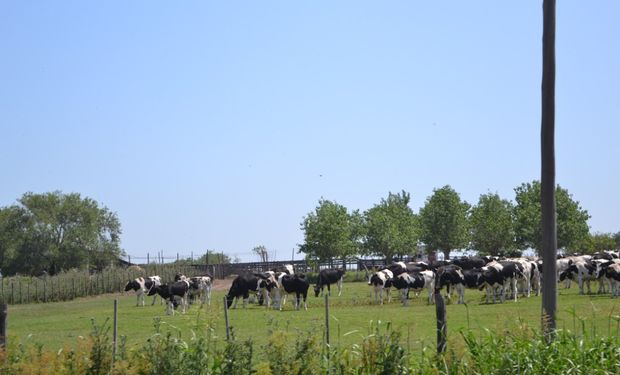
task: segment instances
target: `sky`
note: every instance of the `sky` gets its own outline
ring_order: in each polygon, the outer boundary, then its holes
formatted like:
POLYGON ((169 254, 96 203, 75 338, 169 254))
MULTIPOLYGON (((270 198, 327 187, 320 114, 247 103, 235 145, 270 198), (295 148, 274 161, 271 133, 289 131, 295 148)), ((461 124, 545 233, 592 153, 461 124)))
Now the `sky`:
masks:
MULTIPOLYGON (((296 251, 304 239, 300 224, 323 197, 352 209, 368 210, 391 192, 409 191, 415 213, 436 188, 449 184, 469 203, 475 204, 481 194, 494 193, 514 201, 514 187, 540 178, 540 100, 542 45, 542 1, 259 1, 245 2, 215 1, 6 1, 0 3, 0 207, 11 205, 26 192, 78 192, 117 213, 123 228, 121 247, 134 258, 163 252, 166 257, 200 255, 208 249, 221 251, 243 261, 258 261, 251 248, 266 245, 274 259, 302 258, 296 251)), ((556 149, 556 180, 589 212, 591 232, 620 232, 619 156, 620 124, 620 2, 613 0, 585 1, 567 0, 557 4, 556 149)))

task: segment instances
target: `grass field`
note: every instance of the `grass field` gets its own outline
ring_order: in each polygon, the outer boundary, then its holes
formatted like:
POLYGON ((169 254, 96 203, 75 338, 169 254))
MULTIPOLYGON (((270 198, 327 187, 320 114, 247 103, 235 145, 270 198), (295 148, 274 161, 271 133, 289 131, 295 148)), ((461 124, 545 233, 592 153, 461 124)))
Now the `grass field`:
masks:
MULTIPOLYGON (((9 306, 8 326, 10 347, 16 343, 41 343, 45 349, 54 350, 67 346, 74 347, 82 342, 81 337, 87 337, 92 330, 91 319, 100 324, 113 315, 113 299, 119 299, 119 336, 126 335, 128 349, 141 344, 154 334, 154 320, 160 317, 162 329, 180 332, 181 337, 188 338, 194 329, 203 329, 207 323, 221 337, 225 336, 224 313, 222 302, 225 291, 213 292, 213 303, 210 307, 195 305, 184 315, 167 316, 163 305, 150 306, 150 297, 145 307, 135 307, 135 296, 122 294, 83 298, 66 302, 9 306)), ((361 337, 371 333, 371 322, 385 324, 389 321, 393 328, 402 332, 403 343, 411 352, 435 345, 435 307, 427 305, 425 298, 414 299, 406 308, 398 301, 381 306, 371 303, 370 288, 364 283, 346 283, 341 297, 334 296, 330 298, 331 331, 332 343, 346 345, 359 342, 361 337)), ((533 296, 502 304, 483 305, 483 292, 468 290, 466 294, 467 306, 454 303, 447 305, 449 345, 458 346, 463 343, 457 331, 464 329, 482 332, 486 329, 502 332, 517 329, 540 329, 541 298, 533 296)), ((289 301, 283 312, 275 311, 253 304, 244 309, 229 310, 229 320, 237 339, 252 338, 257 345, 264 345, 270 330, 323 332, 325 313, 323 299, 312 295, 309 299, 309 311, 293 311, 289 301)), ((607 295, 577 295, 577 288, 560 289, 558 327, 590 335, 619 335, 620 298, 612 299, 607 295)))

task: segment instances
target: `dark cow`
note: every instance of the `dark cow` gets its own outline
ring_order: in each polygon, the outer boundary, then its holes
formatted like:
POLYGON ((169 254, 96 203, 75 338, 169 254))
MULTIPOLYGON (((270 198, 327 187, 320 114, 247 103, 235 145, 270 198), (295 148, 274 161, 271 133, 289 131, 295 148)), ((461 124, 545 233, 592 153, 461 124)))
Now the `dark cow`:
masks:
POLYGON ((180 304, 182 307, 182 313, 185 313, 188 306, 187 298, 190 287, 190 283, 187 280, 177 281, 173 283, 160 285, 152 288, 148 295, 158 294, 162 299, 167 300, 167 309, 166 313, 169 315, 174 315, 175 308, 180 304))
POLYGON ((320 271, 318 277, 317 282, 314 288, 316 298, 323 290, 326 285, 329 292, 327 293, 331 296, 330 285, 336 283, 338 288, 338 296, 342 295, 341 294, 343 282, 343 278, 345 274, 345 270, 341 268, 336 269, 324 269, 320 271))
POLYGON ((234 279, 226 296, 227 306, 229 309, 231 306, 236 309, 237 300, 242 297, 243 299, 243 307, 245 308, 249 299, 250 293, 266 293, 267 291, 268 282, 264 279, 255 274, 253 275, 239 275, 234 279))
POLYGON ((301 300, 303 298, 304 309, 307 310, 307 295, 310 284, 303 274, 296 274, 290 275, 285 273, 281 273, 278 278, 279 288, 283 295, 281 301, 279 301, 279 309, 282 310, 288 294, 295 294, 294 301, 296 310, 300 310, 301 300))
POLYGON ((438 287, 440 290, 443 286, 447 286, 448 300, 451 296, 450 291, 452 287, 456 288, 458 296, 458 303, 460 304, 464 303, 464 299, 465 279, 462 268, 456 265, 448 265, 440 267, 437 271, 438 287))
POLYGON ((183 274, 175 274, 174 280, 175 282, 178 281, 188 280, 189 278, 183 274))
POLYGON ((270 270, 273 271, 275 273, 285 273, 291 275, 295 274, 294 273, 294 268, 292 264, 285 264, 270 270))
MULTIPOLYGON (((148 294, 152 289, 154 287, 161 285, 161 278, 158 276, 152 276, 144 278, 140 277, 133 280, 131 280, 126 284, 125 289, 126 292, 132 290, 136 292, 137 297, 137 301, 136 306, 140 305, 144 306, 145 302, 145 294, 151 295, 153 294, 148 294)), ((156 294, 152 301, 152 305, 154 305, 156 298, 156 294)))
POLYGON ((476 268, 481 268, 485 266, 493 260, 489 257, 466 257, 454 259, 452 260, 452 264, 459 266, 463 270, 470 270, 476 268))

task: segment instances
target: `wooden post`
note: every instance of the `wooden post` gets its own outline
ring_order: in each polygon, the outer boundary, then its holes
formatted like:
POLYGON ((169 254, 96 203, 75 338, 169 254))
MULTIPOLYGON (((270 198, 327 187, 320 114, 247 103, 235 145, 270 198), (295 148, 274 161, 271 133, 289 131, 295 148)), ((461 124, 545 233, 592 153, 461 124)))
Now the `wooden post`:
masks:
POLYGON ((326 292, 324 296, 325 304, 325 327, 326 325, 325 332, 326 343, 329 348, 330 343, 330 334, 329 313, 329 297, 327 293, 326 292))
POLYGON ((112 363, 112 367, 113 365, 116 357, 117 349, 117 321, 118 303, 118 299, 114 300, 113 322, 113 344, 112 363))
POLYGON ((443 353, 446 349, 447 329, 446 314, 445 303, 443 298, 438 287, 436 287, 434 293, 435 302, 436 308, 437 332, 437 353, 443 353))
POLYGON ((150 255, 147 251, 147 266, 150 262, 150 255))
POLYGON ((228 307, 227 300, 226 296, 223 297, 224 307, 225 322, 226 332, 226 339, 227 341, 230 340, 229 322, 228 315, 228 307))
POLYGON ((6 303, 2 303, 1 305, 0 303, 0 348, 4 349, 6 348, 7 338, 7 327, 6 323, 8 314, 8 306, 6 303))

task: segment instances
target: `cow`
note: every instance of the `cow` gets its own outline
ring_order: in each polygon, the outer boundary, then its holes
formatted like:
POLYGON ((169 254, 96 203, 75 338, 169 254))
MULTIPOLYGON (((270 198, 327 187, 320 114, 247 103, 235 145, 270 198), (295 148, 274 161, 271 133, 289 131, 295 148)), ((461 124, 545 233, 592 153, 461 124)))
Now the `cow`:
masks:
POLYGON ((375 298, 375 302, 379 302, 379 299, 382 306, 383 304, 383 291, 385 290, 388 297, 388 303, 391 302, 391 296, 390 289, 392 285, 393 277, 393 273, 389 269, 385 269, 376 272, 369 277, 368 286, 372 285, 374 290, 375 298))
POLYGON ((278 300, 279 310, 282 310, 288 294, 295 294, 294 301, 296 310, 300 310, 301 301, 303 297, 304 310, 307 310, 307 295, 310 283, 307 280, 303 274, 288 274, 283 272, 278 275, 278 289, 281 294, 281 300, 279 297, 278 300))
MULTIPOLYGON (((125 289, 126 292, 131 290, 135 291, 137 297, 137 301, 136 306, 140 305, 144 306, 145 302, 145 296, 150 291, 154 287, 161 285, 161 278, 158 276, 151 276, 145 278, 139 277, 133 280, 131 280, 126 284, 125 289)), ((157 297, 156 294, 152 302, 153 306, 155 302, 157 297)))
POLYGON ((190 282, 187 280, 181 280, 168 284, 164 284, 152 288, 148 295, 158 294, 162 299, 167 300, 167 308, 166 313, 169 315, 174 315, 175 308, 180 304, 182 307, 182 313, 185 313, 188 306, 187 298, 190 287, 190 282))
POLYGON ((189 278, 183 274, 182 274, 176 273, 174 279, 175 282, 178 281, 188 280, 189 278))
POLYGON ((603 275, 601 263, 594 263, 590 261, 577 261, 569 266, 568 269, 560 273, 560 281, 564 281, 567 277, 572 280, 577 279, 579 287, 579 294, 584 294, 583 286, 584 280, 587 286, 588 294, 591 294, 590 281, 596 280, 603 275))
POLYGON ((249 299, 250 293, 266 293, 269 285, 266 280, 254 274, 252 275, 239 275, 234 279, 226 296, 227 306, 229 309, 231 306, 236 309, 237 301, 241 296, 243 299, 243 307, 245 308, 249 299))
POLYGON ((608 265, 605 270, 605 276, 608 281, 610 286, 611 296, 613 298, 620 296, 620 263, 615 263, 615 262, 608 265))
POLYGON ((395 277, 392 284, 397 289, 401 291, 402 300, 405 305, 407 304, 409 290, 420 291, 427 287, 429 291, 428 300, 429 304, 432 304, 434 300, 435 274, 433 271, 428 270, 426 271, 407 273, 408 272, 402 273, 395 277))
POLYGON ((202 276, 197 276, 189 278, 190 286, 190 297, 194 298, 199 296, 202 305, 206 302, 209 306, 211 303, 211 299, 212 277, 209 275, 202 276))
POLYGON ((340 268, 336 269, 324 269, 319 272, 318 278, 316 284, 314 288, 316 298, 323 290, 325 286, 327 286, 328 294, 331 295, 330 285, 336 283, 338 288, 338 296, 342 295, 341 294, 345 272, 344 268, 340 268))
POLYGON ((482 270, 480 278, 481 284, 480 290, 486 286, 486 296, 485 303, 489 303, 489 298, 492 292, 493 296, 493 303, 496 303, 496 291, 499 289, 501 303, 505 301, 507 288, 509 290, 516 303, 517 299, 517 277, 523 277, 523 274, 519 267, 519 263, 508 261, 502 261, 498 262, 494 261, 481 269, 482 270))
POLYGON ((484 256, 482 257, 467 257, 459 258, 451 260, 452 264, 459 266, 463 270, 470 270, 476 268, 481 268, 485 266, 493 260, 490 257, 484 256))
POLYGON ((464 297, 465 279, 462 268, 458 266, 454 265, 447 265, 440 267, 437 271, 438 287, 440 290, 443 286, 447 286, 447 298, 450 299, 451 297, 451 293, 450 291, 452 287, 456 288, 458 296, 458 304, 464 303, 464 297))
POLYGON ((272 272, 277 273, 278 273, 282 272, 287 274, 292 275, 294 274, 294 268, 292 264, 285 264, 271 270, 272 272))

